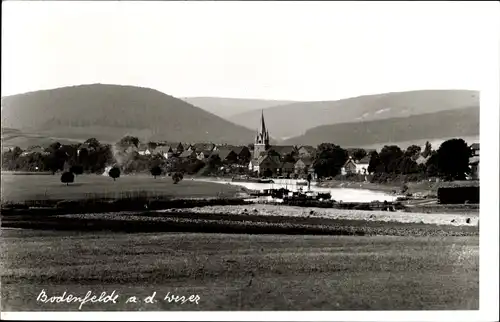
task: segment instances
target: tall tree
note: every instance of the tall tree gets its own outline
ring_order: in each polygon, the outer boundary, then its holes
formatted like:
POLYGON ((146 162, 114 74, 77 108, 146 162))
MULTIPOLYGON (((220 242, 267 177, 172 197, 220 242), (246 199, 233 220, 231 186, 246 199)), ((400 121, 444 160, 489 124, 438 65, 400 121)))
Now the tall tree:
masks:
POLYGON ((54 174, 58 171, 60 170, 64 170, 64 165, 66 162, 68 158, 67 159, 67 154, 63 151, 59 149, 54 151, 48 155, 45 159, 45 168, 49 170, 54 174))
POLYGON ((440 176, 447 180, 463 180, 466 178, 466 174, 470 173, 469 160, 472 154, 470 148, 463 139, 451 139, 442 143, 437 152, 437 163, 440 176))
POLYGON ((417 173, 418 171, 418 166, 411 156, 407 155, 404 155, 404 156, 400 158, 399 165, 399 172, 402 174, 406 174, 417 173))
POLYGON ((123 147, 131 146, 135 146, 137 148, 139 145, 139 140, 137 137, 129 136, 124 136, 117 144, 123 147))
POLYGON ((425 145, 424 152, 423 150, 422 155, 425 159, 426 158, 431 155, 432 151, 432 146, 430 142, 428 140, 425 145))
POLYGON ((352 153, 353 159, 358 161, 364 158, 367 154, 367 152, 363 149, 357 149, 352 153))
POLYGON ((317 153, 316 157, 313 163, 314 168, 319 178, 323 177, 334 176, 339 174, 341 168, 348 159, 348 152, 340 147, 340 146, 328 143, 323 143, 318 146, 317 153))
POLYGON ((429 156, 429 158, 426 163, 426 172, 427 176, 432 177, 437 177, 439 176, 438 165, 438 157, 437 152, 432 152, 429 156))
POLYGON ((385 173, 399 173, 399 165, 401 157, 404 155, 403 151, 399 147, 395 145, 387 146, 387 145, 382 148, 380 154, 379 152, 380 161, 383 167, 385 173))
POLYGON ((420 154, 421 150, 421 147, 416 145, 412 145, 408 147, 404 153, 404 154, 414 160, 416 160, 420 154))
POLYGON ((100 143, 96 138, 89 138, 83 143, 89 146, 90 148, 95 149, 99 148, 101 144, 100 143))
POLYGON ((88 170, 90 167, 88 163, 89 155, 89 150, 85 148, 82 148, 78 150, 78 153, 77 162, 83 166, 84 170, 88 170))
POLYGON ((370 156, 370 160, 368 168, 368 173, 373 173, 378 172, 381 163, 379 155, 377 151, 373 151, 370 156))

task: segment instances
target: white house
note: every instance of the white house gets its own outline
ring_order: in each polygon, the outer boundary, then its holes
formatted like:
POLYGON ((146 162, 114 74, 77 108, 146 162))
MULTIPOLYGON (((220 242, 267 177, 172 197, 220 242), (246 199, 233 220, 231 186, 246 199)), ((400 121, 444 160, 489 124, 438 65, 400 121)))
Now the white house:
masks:
POLYGON ((198 153, 197 154, 197 159, 203 161, 204 161, 209 158, 212 152, 213 151, 204 150, 206 151, 201 151, 198 153))
POLYGON ((166 159, 167 159, 173 156, 173 154, 174 154, 172 149, 171 146, 158 146, 150 153, 153 155, 157 155, 161 156, 166 159))
POLYGON ((151 155, 152 151, 153 150, 149 148, 147 144, 140 144, 138 148, 138 151, 139 155, 151 155))
POLYGON ((370 158, 371 157, 367 156, 362 159, 358 161, 354 160, 351 156, 349 158, 341 169, 341 171, 342 175, 351 174, 369 174, 368 169, 370 158))

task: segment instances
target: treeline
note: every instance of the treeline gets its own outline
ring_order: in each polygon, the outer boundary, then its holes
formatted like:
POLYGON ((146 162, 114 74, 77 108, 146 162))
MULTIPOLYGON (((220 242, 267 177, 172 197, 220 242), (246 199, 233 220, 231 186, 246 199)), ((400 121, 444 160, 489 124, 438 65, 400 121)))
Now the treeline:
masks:
POLYGON ((90 139, 84 142, 89 147, 80 149, 81 144, 62 145, 58 142, 53 143, 44 149, 41 148, 31 149, 24 151, 18 147, 2 153, 2 170, 12 171, 55 172, 67 170, 73 166, 78 166, 82 168, 82 173, 102 173, 113 159, 112 146, 105 144, 101 144, 95 139, 90 139))
MULTIPOLYGON (((407 181, 417 181, 429 178, 440 178, 446 180, 464 180, 471 171, 469 164, 469 159, 472 155, 472 150, 463 139, 451 139, 442 143, 437 150, 433 149, 431 144, 427 142, 423 151, 420 146, 413 145, 404 150, 395 145, 386 145, 378 152, 373 150, 369 155, 369 164, 365 175, 370 175, 372 182, 407 181)), ((337 145, 328 143, 319 144, 316 158, 314 162, 314 168, 318 178, 333 177, 340 176, 342 168, 350 156, 355 160, 360 160, 367 156, 366 150, 358 149, 351 153, 337 145)), ((352 174, 351 177, 359 176, 359 174, 352 174)))
MULTIPOLYGON (((179 172, 183 174, 195 174, 201 171, 206 174, 222 174, 230 165, 221 161, 218 155, 213 155, 203 161, 196 158, 179 158, 180 151, 167 158, 160 154, 148 155, 142 155, 138 153, 139 139, 135 137, 126 136, 114 145, 100 143, 97 139, 93 138, 87 140, 81 144, 62 145, 56 142, 45 148, 30 148, 25 151, 17 147, 2 153, 2 171, 48 172, 71 172, 75 174, 92 173, 101 174, 105 172, 106 168, 119 168, 121 173, 125 174, 145 172, 149 172, 154 176, 179 172), (224 165, 228 167, 221 170, 224 165)), ((239 165, 236 169, 237 173, 245 172, 246 166, 239 165)))
POLYGON ((108 144, 101 144, 96 138, 86 140, 83 144, 72 144, 63 145, 58 142, 54 142, 49 146, 45 148, 37 147, 32 147, 24 151, 18 147, 2 153, 2 170, 13 171, 44 172, 50 172, 54 173, 67 170, 74 167, 76 174, 85 173, 100 173, 104 172, 105 168, 114 162, 113 157, 112 146, 108 144), (84 144, 86 148, 81 148, 84 144))

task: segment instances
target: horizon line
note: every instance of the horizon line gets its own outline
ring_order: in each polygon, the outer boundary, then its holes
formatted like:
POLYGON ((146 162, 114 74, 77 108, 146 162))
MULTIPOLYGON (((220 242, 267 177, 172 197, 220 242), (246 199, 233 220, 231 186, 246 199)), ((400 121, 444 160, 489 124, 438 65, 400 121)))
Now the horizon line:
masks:
POLYGON ((175 95, 167 93, 152 87, 139 85, 104 83, 97 82, 95 83, 86 83, 62 86, 28 91, 5 95, 2 92, 1 97, 2 99, 7 97, 34 93, 38 92, 84 86, 101 85, 109 86, 132 87, 154 90, 166 95, 171 96, 180 100, 201 98, 224 99, 245 100, 284 101, 291 104, 296 103, 319 102, 337 101, 362 97, 400 93, 426 91, 467 91, 480 93, 479 89, 451 88, 427 89, 397 90, 384 92, 370 93, 344 97, 335 99, 326 99, 304 100, 269 98, 247 97, 235 97, 220 95, 198 95, 194 96, 188 95, 175 95))

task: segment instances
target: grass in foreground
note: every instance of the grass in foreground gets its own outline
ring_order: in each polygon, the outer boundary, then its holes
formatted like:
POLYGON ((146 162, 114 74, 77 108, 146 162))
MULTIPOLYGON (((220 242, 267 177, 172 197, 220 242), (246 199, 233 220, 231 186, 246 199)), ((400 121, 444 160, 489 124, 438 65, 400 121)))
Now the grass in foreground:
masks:
POLYGON ((120 295, 118 304, 86 304, 81 310, 383 310, 478 309, 479 267, 478 237, 415 238, 411 237, 284 236, 199 234, 166 234, 70 233, 47 231, 10 231, 2 231, 1 257, 2 267, 2 305, 4 310, 78 310, 77 304, 39 304, 35 299, 43 288, 49 295, 60 295, 66 291, 80 297, 90 290, 95 293, 116 291, 120 295), (181 295, 199 294, 200 304, 174 304, 161 300, 168 292, 181 295), (125 304, 126 297, 135 295, 142 299, 156 291, 158 302, 151 304, 125 304))

